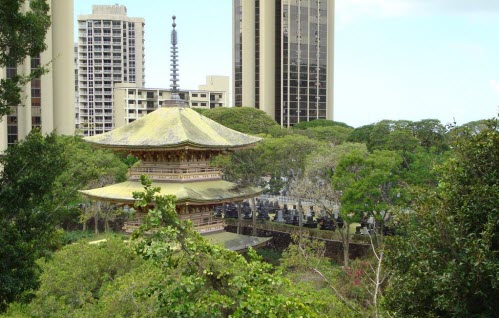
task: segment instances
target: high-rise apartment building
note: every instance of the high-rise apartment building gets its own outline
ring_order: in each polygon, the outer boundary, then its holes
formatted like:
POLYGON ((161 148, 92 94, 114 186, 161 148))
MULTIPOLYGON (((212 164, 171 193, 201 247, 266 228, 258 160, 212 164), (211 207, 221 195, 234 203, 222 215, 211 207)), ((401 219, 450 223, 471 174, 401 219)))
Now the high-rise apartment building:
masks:
MULTIPOLYGON (((49 133, 55 130, 60 134, 72 135, 74 131, 74 106, 73 71, 73 32, 67 32, 73 29, 73 0, 50 0, 51 26, 47 32, 45 42, 48 48, 38 56, 27 57, 23 64, 4 68, 0 68, 0 78, 8 78, 17 74, 28 74, 32 69, 42 65, 49 65, 49 72, 39 78, 34 79, 25 85, 22 91, 23 105, 13 107, 10 115, 1 118, 0 125, 0 153, 4 151, 8 146, 26 137, 34 127, 39 127, 43 133, 49 133)), ((24 11, 30 10, 28 1, 23 4, 24 11)))
MULTIPOLYGON (((173 90, 164 88, 138 88, 129 84, 116 84, 114 88, 114 128, 123 126, 161 107, 167 107, 168 103, 174 99, 173 94, 173 90)), ((180 89, 176 92, 180 100, 184 101, 187 107, 206 109, 221 107, 228 107, 229 83, 229 76, 212 76, 206 77, 206 84, 200 85, 198 90, 190 90, 180 89)))
POLYGON ((299 122, 317 119, 333 119, 333 65, 334 43, 334 0, 233 0, 233 106, 253 106, 264 111, 284 127, 288 127, 299 122))
POLYGON ((138 87, 144 87, 145 83, 144 60, 144 19, 128 17, 126 7, 119 5, 93 5, 92 14, 78 16, 78 104, 78 116, 79 124, 77 128, 86 136, 90 136, 113 130, 113 84, 118 83, 129 83, 138 87))

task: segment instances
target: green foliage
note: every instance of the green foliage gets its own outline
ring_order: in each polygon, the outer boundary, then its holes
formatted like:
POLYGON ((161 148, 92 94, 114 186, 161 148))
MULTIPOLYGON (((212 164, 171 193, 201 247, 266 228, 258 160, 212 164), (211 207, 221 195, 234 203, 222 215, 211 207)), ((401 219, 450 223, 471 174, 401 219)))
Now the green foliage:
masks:
POLYGON ((268 137, 263 140, 254 148, 240 151, 227 155, 219 156, 212 161, 212 164, 222 168, 225 178, 231 181, 244 185, 260 185, 264 176, 268 175, 272 176, 272 192, 276 193, 283 188, 287 188, 290 182, 302 174, 305 168, 306 157, 312 151, 319 148, 321 144, 304 136, 296 134, 290 134, 283 137, 276 138, 268 137), (285 177, 288 183, 282 183, 281 177, 285 177))
POLYGON ((387 307, 401 317, 492 317, 498 313, 499 285, 499 208, 498 185, 499 139, 498 123, 495 119, 488 122, 488 128, 482 130, 478 133, 464 130, 459 138, 453 144, 453 157, 440 167, 441 175, 438 188, 427 193, 418 193, 419 199, 414 207, 414 213, 399 215, 400 227, 405 236, 393 237, 390 241, 391 245, 388 257, 390 269, 393 273, 386 301, 387 307))
POLYGON ((220 155, 213 159, 211 163, 213 165, 222 168, 224 173, 224 177, 228 180, 245 186, 250 185, 254 186, 261 184, 261 177, 264 176, 266 171, 262 157, 263 153, 263 148, 258 146, 257 147, 238 151, 231 154, 220 155))
POLYGON ((295 317, 303 316, 318 317, 317 313, 312 307, 298 299, 295 294, 287 292, 290 286, 288 281, 282 278, 282 273, 274 271, 272 266, 262 261, 251 248, 248 253, 249 261, 239 254, 220 247, 208 244, 197 232, 193 231, 191 223, 179 219, 175 211, 175 199, 171 196, 159 196, 155 194, 158 190, 151 187, 150 181, 143 177, 142 181, 145 186, 145 192, 134 194, 138 201, 137 208, 148 210, 148 216, 138 232, 133 233, 132 241, 139 254, 157 264, 163 271, 164 276, 154 284, 148 293, 152 295, 157 295, 159 304, 155 316, 178 317, 295 317))
POLYGON ((310 299, 311 295, 316 300, 312 302, 315 308, 320 313, 322 317, 358 317, 367 316, 365 311, 357 297, 352 295, 352 289, 359 289, 360 287, 343 278, 346 272, 343 268, 333 265, 330 260, 324 257, 325 251, 325 245, 323 241, 307 239, 300 239, 294 235, 292 244, 284 251, 279 269, 292 281, 292 289, 298 291, 304 300, 310 299))
POLYGON ((488 125, 487 124, 487 120, 478 120, 476 121, 472 121, 459 126, 454 125, 450 125, 448 134, 448 138, 454 142, 461 137, 466 136, 479 134, 482 130, 487 129, 488 125))
POLYGON ((353 129, 354 128, 342 122, 338 122, 330 120, 322 119, 317 119, 310 121, 306 122, 306 121, 298 123, 293 126, 293 129, 298 129, 302 130, 307 129, 318 127, 334 127, 332 126, 347 128, 353 129))
POLYGON ((441 153, 449 149, 448 143, 448 139, 446 134, 447 130, 438 120, 432 119, 427 119, 416 122, 401 120, 396 121, 390 120, 383 120, 375 124, 363 126, 355 129, 348 138, 349 141, 360 142, 366 143, 370 151, 379 150, 391 150, 398 151, 404 154, 414 151, 419 147, 436 152, 441 153))
POLYGON ((118 155, 123 163, 126 164, 127 167, 130 168, 138 162, 140 161, 140 159, 130 154, 126 154, 120 153, 122 154, 118 154, 118 155))
POLYGON ((298 178, 303 174, 305 167, 306 159, 309 154, 319 148, 321 144, 304 136, 298 135, 288 135, 281 138, 267 138, 260 142, 257 148, 262 151, 261 160, 263 161, 267 174, 278 177, 285 177, 288 181, 288 183, 298 178))
POLYGON ((354 129, 346 127, 338 126, 319 126, 315 127, 312 127, 305 130, 297 130, 298 133, 309 137, 316 140, 323 141, 330 143, 334 145, 338 145, 346 142, 353 130, 354 129))
MULTIPOLYGON (((5 0, 0 3, 0 68, 17 65, 23 62, 26 57, 31 56, 36 56, 46 49, 45 39, 45 35, 50 25, 49 6, 46 0, 35 0, 29 1, 29 6, 30 10, 26 13, 21 13, 21 8, 24 4, 25 0, 5 0)), ((11 78, 0 80, 0 118, 10 113, 10 106, 22 105, 21 95, 21 86, 31 81, 31 79, 39 77, 47 71, 43 68, 39 68, 26 75, 17 75, 11 78)))
MULTIPOLYGON (((128 169, 127 164, 110 150, 98 149, 94 148, 88 143, 84 142, 80 136, 58 136, 58 141, 64 145, 64 153, 68 161, 67 167, 60 176, 56 179, 55 186, 52 192, 54 199, 61 207, 62 212, 61 219, 63 226, 71 226, 80 222, 81 210, 78 205, 84 201, 84 198, 79 194, 79 190, 102 186, 126 180, 126 176, 128 169)), ((83 219, 87 219, 84 215, 83 219)))
POLYGON ((384 120, 375 124, 370 133, 368 147, 369 151, 378 150, 388 150, 413 151, 418 145, 418 139, 413 136, 411 129, 411 122, 407 121, 400 121, 384 120))
POLYGON ((380 212, 401 203, 401 192, 403 191, 398 174, 401 165, 402 159, 396 152, 388 151, 375 151, 374 153, 367 155, 357 152, 353 152, 345 156, 340 160, 333 178, 333 183, 336 188, 342 190, 341 203, 341 210, 345 213, 354 213, 356 217, 351 220, 358 220, 364 211, 370 213, 374 211, 380 212))
MULTIPOLYGON (((26 313, 21 316, 40 317, 74 317, 81 313, 92 311, 94 306, 102 301, 106 303, 116 301, 114 297, 118 294, 125 295, 136 286, 123 286, 123 280, 130 282, 130 277, 125 275, 139 272, 147 277, 142 268, 145 262, 139 257, 124 243, 122 238, 117 237, 98 244, 89 244, 85 242, 74 243, 66 246, 54 254, 53 259, 47 261, 43 260, 38 261, 42 271, 40 279, 40 288, 35 292, 36 297, 31 303, 21 309, 26 313)), ((10 310, 11 317, 19 313, 19 306, 13 306, 10 310)), ((123 308, 117 306, 113 308, 118 313, 122 312, 123 308)), ((141 283, 149 280, 140 278, 141 283)), ((121 306, 125 306, 125 301, 121 301, 121 306)), ((153 271, 151 267, 146 268, 153 271)))
POLYGON ((348 138, 347 141, 355 143, 362 143, 366 144, 366 145, 370 143, 370 134, 374 127, 374 123, 369 125, 365 125, 354 129, 348 138))
POLYGON ((44 137, 38 130, 33 130, 24 140, 9 148, 0 159, 3 170, 0 175, 0 220, 2 228, 0 235, 0 257, 4 260, 0 272, 0 311, 9 302, 20 299, 22 293, 37 287, 37 269, 35 259, 50 254, 64 239, 54 237, 56 225, 75 223, 80 213, 77 204, 82 201, 77 191, 103 180, 123 180, 126 174, 127 167, 121 160, 109 151, 95 150, 79 137, 67 137, 58 136, 53 133, 44 137))
POLYGON ((256 251, 258 255, 262 258, 262 261, 266 262, 274 266, 278 266, 280 264, 280 260, 282 256, 282 252, 273 248, 269 248, 261 247, 256 250, 256 251))
POLYGON ((65 231, 61 241, 62 245, 66 245, 74 243, 83 239, 85 239, 92 238, 95 234, 89 231, 67 231, 66 233, 65 231))
POLYGON ((443 126, 439 120, 433 119, 426 119, 413 123, 412 128, 415 137, 420 141, 420 145, 424 148, 428 150, 433 150, 436 152, 440 153, 449 149, 449 142, 447 136, 447 129, 443 126))
POLYGON ((202 114, 207 117, 227 127, 243 133, 251 134, 255 135, 260 134, 268 134, 276 129, 280 129, 279 125, 269 116, 264 112, 252 107, 233 107, 231 108, 221 107, 205 110, 202 114))
POLYGON ((55 226, 58 222, 58 207, 54 201, 52 193, 57 179, 67 166, 67 161, 64 155, 64 147, 58 141, 54 133, 45 137, 37 130, 33 130, 23 141, 7 149, 4 155, 0 157, 0 166, 4 167, 0 174, 0 236, 0 256, 2 260, 0 268, 0 311, 4 309, 7 303, 16 300, 21 300, 21 294, 37 287, 37 270, 34 260, 46 254, 52 245, 55 226))
POLYGON ((418 148, 411 153, 407 153, 404 157, 404 165, 407 164, 406 168, 401 167, 399 172, 402 179, 409 185, 413 187, 421 187, 425 188, 436 187, 438 184, 438 171, 434 167, 443 163, 449 156, 448 152, 444 153, 438 153, 424 150, 423 148, 418 148))
POLYGON ((160 268, 151 262, 144 262, 144 263, 121 276, 116 276, 112 283, 104 285, 101 289, 101 295, 98 300, 94 305, 84 307, 81 311, 81 317, 157 317, 156 313, 156 309, 159 305, 157 295, 153 294, 149 294, 150 287, 160 281, 162 276, 162 272, 160 268))

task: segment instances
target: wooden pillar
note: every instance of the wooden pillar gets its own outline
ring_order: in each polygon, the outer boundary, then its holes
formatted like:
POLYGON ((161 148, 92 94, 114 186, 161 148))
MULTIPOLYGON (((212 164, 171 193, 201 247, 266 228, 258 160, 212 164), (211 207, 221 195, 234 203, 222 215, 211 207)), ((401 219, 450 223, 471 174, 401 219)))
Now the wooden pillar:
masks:
POLYGON ((237 202, 237 209, 238 217, 237 230, 237 234, 241 234, 241 223, 242 219, 241 206, 241 202, 237 202))
POLYGON ((252 235, 255 236, 257 235, 256 220, 256 204, 254 196, 252 199, 251 197, 252 213, 252 231, 252 235))

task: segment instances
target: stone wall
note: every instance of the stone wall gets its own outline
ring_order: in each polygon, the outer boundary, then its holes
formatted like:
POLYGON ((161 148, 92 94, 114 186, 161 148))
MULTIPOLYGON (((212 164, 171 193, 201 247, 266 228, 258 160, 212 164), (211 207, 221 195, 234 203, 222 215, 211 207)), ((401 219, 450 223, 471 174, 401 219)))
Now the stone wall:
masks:
MULTIPOLYGON (((262 237, 272 237, 272 240, 267 243, 267 247, 279 250, 285 250, 292 242, 291 234, 286 232, 257 229, 257 236, 262 237)), ((325 256, 339 263, 343 263, 343 249, 341 241, 322 239, 318 238, 325 242, 326 252, 325 256)), ((370 245, 362 243, 352 243, 351 241, 349 251, 350 259, 355 259, 367 255, 371 249, 370 245)), ((248 235, 252 234, 252 227, 242 227, 241 234, 248 235)), ((225 231, 236 233, 238 227, 234 226, 226 226, 225 231)))

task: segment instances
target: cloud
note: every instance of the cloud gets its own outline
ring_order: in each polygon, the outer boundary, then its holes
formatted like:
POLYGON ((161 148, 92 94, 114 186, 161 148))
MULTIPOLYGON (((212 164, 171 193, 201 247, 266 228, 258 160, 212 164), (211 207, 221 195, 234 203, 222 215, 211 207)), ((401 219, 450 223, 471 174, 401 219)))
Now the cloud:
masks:
POLYGON ((493 12, 498 13, 499 11, 499 1, 495 0, 429 0, 412 0, 411 2, 419 3, 422 8, 428 10, 432 10, 443 11, 451 13, 489 13, 493 12))
POLYGON ((336 17, 340 24, 352 22, 359 17, 370 16, 380 18, 386 18, 413 15, 438 14, 464 14, 468 15, 499 14, 499 0, 336 0, 336 17))

